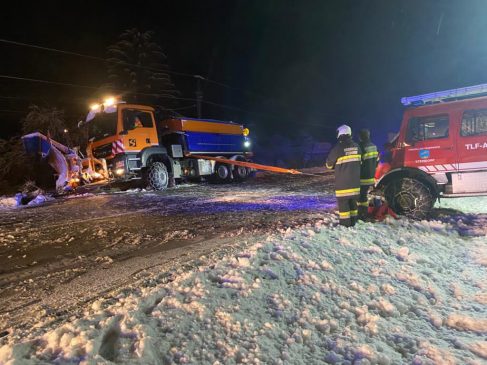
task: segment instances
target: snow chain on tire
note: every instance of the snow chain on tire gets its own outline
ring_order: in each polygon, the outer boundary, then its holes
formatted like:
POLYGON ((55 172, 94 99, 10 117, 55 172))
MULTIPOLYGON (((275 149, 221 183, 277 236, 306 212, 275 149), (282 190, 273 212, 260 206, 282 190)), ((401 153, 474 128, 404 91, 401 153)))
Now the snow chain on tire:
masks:
POLYGON ((390 206, 396 213, 401 214, 414 219, 422 219, 428 216, 434 204, 436 199, 428 187, 422 182, 416 179, 410 178, 401 178, 393 181, 386 186, 384 192, 385 197, 390 206))
POLYGON ((169 177, 167 169, 163 162, 154 162, 149 165, 147 173, 147 182, 149 186, 153 189, 158 191, 165 190, 168 186, 169 181, 169 177))

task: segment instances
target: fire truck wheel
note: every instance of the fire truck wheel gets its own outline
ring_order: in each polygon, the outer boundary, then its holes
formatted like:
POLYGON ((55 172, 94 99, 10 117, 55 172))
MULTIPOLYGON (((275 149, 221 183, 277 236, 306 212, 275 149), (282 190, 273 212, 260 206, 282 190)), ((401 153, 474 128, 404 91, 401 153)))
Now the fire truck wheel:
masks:
POLYGON ((436 200, 427 185, 419 180, 411 178, 401 178, 390 182, 384 189, 384 194, 387 201, 391 207, 396 213, 401 214, 414 219, 421 219, 426 217, 430 212, 436 200))
POLYGON ((150 188, 154 189, 159 191, 164 190, 168 187, 169 179, 169 175, 166 166, 161 162, 154 162, 149 165, 147 172, 147 182, 150 188))

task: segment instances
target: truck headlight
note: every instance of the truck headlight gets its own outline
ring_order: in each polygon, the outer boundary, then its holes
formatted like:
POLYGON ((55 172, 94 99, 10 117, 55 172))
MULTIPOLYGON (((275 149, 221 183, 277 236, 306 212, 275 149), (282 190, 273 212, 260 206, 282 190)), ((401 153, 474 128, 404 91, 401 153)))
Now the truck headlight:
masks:
POLYGON ((116 101, 114 97, 109 97, 105 99, 103 104, 104 104, 105 107, 108 107, 114 105, 116 101))
POLYGON ((245 142, 244 140, 244 146, 245 148, 249 148, 251 145, 251 144, 250 140, 246 140, 245 142))

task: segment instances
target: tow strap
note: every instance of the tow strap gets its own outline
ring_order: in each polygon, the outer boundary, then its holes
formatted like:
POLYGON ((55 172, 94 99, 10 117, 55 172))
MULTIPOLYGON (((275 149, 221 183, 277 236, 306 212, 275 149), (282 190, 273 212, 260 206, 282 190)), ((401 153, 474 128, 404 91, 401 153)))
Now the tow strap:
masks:
POLYGON ((304 173, 300 171, 293 169, 289 169, 273 166, 258 164, 251 162, 242 161, 226 159, 226 158, 197 155, 196 155, 191 154, 186 156, 194 158, 209 160, 221 163, 232 165, 245 167, 252 168, 258 170, 268 171, 277 173, 281 173, 297 175, 319 176, 323 176, 323 175, 304 173))

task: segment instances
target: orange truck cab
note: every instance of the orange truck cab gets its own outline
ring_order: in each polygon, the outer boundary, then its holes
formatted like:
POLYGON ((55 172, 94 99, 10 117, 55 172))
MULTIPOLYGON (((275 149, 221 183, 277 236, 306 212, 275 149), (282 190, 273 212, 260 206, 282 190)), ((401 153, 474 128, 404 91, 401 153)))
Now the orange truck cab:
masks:
POLYGON ((377 187, 384 189, 385 198, 396 212, 416 217, 423 217, 431 210, 436 200, 441 197, 451 197, 487 195, 487 84, 432 93, 428 94, 402 98, 402 103, 408 107, 404 112, 400 131, 387 152, 389 168, 382 170, 382 175, 378 176, 377 187))
POLYGON ((251 175, 251 169, 193 157, 191 155, 209 155, 222 158, 243 161, 248 161, 252 155, 248 130, 239 124, 214 120, 206 120, 187 118, 175 118, 158 121, 155 117, 155 108, 146 105, 130 104, 109 99, 105 103, 93 105, 83 125, 88 125, 90 141, 87 150, 89 156, 106 160, 109 174, 112 180, 138 180, 156 190, 162 190, 178 181, 186 179, 198 179, 205 177, 214 182, 243 181, 251 175))

